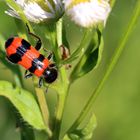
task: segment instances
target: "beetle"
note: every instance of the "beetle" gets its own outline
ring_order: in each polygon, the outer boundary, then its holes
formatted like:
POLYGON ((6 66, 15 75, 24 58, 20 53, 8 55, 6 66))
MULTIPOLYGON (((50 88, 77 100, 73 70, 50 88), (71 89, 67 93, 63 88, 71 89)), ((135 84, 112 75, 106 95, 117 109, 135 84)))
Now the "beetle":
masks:
POLYGON ((45 80, 48 84, 53 82, 57 79, 58 73, 58 71, 55 64, 50 61, 50 60, 52 57, 52 53, 46 58, 45 59, 44 55, 40 54, 39 50, 41 49, 42 43, 40 38, 36 35, 32 33, 27 25, 28 33, 37 39, 37 42, 34 48, 29 42, 22 38, 18 37, 12 37, 10 38, 5 42, 6 56, 9 61, 15 64, 18 64, 22 66, 26 69, 25 74, 25 78, 29 78, 32 77, 33 74, 39 77, 39 87, 41 87, 43 83, 43 79, 45 79, 45 80), (27 74, 28 70, 31 73, 27 74))

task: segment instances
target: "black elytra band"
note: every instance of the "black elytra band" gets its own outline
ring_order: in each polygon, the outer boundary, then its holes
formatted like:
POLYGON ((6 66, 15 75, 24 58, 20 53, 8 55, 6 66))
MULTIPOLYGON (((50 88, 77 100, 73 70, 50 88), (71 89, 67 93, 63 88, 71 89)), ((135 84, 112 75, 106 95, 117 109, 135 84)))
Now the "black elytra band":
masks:
POLYGON ((38 58, 39 62, 40 60, 42 63, 45 58, 41 53, 38 58))
POLYGON ((5 48, 8 48, 12 43, 14 39, 15 38, 9 38, 5 43, 5 48))
POLYGON ((37 64, 37 59, 33 59, 32 64, 32 65, 28 70, 32 73, 34 73, 37 68, 36 62, 37 64))
MULTIPOLYGON (((27 50, 31 49, 30 48, 30 45, 27 41, 23 39, 21 43, 22 43, 22 45, 16 49, 16 53, 13 54, 9 56, 9 60, 13 63, 17 63, 22 60, 23 55, 27 52, 27 50)), ((8 41, 9 43, 11 42, 9 41, 8 41)))
POLYGON ((11 61, 13 63, 17 63, 22 60, 20 56, 20 54, 19 56, 16 52, 15 54, 13 54, 8 57, 9 61, 11 61))
POLYGON ((42 68, 43 67, 41 62, 40 64, 41 61, 42 63, 45 58, 41 53, 38 58, 33 59, 32 64, 32 65, 28 70, 32 73, 34 73, 36 69, 40 68, 38 67, 42 68))
POLYGON ((23 38, 21 42, 25 49, 30 49, 30 45, 31 47, 30 43, 29 43, 25 40, 23 38))

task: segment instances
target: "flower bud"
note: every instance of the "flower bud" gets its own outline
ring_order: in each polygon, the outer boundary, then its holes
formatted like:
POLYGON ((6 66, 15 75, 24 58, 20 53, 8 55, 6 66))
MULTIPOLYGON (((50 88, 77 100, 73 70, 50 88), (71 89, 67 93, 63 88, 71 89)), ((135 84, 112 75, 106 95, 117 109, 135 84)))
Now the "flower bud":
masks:
POLYGON ((65 0, 65 7, 67 15, 70 16, 73 21, 77 24, 83 27, 91 27, 96 25, 100 23, 105 23, 111 10, 111 8, 108 0, 65 0))
MULTIPOLYGON (((37 23, 42 22, 48 21, 49 20, 53 20, 53 21, 58 19, 63 15, 64 11, 64 7, 61 0, 14 0, 21 8, 23 11, 25 15, 29 21, 37 23)), ((19 18, 18 12, 12 7, 9 5, 11 9, 10 9, 7 11, 6 12, 8 15, 19 18)))

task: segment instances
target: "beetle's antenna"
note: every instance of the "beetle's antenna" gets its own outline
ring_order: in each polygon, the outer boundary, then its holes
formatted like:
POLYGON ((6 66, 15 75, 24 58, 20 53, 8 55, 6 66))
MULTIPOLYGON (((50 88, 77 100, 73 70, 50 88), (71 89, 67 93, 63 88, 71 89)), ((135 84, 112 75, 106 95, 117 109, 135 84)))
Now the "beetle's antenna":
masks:
POLYGON ((45 92, 47 93, 48 91, 48 87, 49 89, 50 84, 48 84, 45 92))

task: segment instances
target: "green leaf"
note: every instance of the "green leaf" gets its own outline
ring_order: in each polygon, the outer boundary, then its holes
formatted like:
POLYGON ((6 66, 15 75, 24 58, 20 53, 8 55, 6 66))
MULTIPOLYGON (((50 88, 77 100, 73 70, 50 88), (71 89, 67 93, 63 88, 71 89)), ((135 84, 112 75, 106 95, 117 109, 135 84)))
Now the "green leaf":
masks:
POLYGON ((71 74, 71 81, 73 81, 83 76, 92 70, 98 67, 99 64, 101 60, 103 48, 104 44, 103 46, 103 38, 99 29, 97 29, 97 31, 93 36, 91 41, 85 52, 78 63, 75 67, 71 74))
POLYGON ((76 134, 70 134, 69 136, 70 140, 82 140, 82 138, 76 134))
POLYGON ((72 133, 69 135, 64 135, 66 136, 62 139, 65 140, 83 140, 76 134, 72 134, 72 133))
POLYGON ((29 129, 28 126, 22 126, 21 129, 21 140, 35 140, 35 136, 33 131, 30 127, 29 129))
POLYGON ((15 89, 10 82, 4 81, 0 81, 0 95, 5 97, 8 98, 17 109, 25 121, 29 123, 32 126, 37 129, 42 130, 46 130, 45 124, 44 124, 39 107, 34 97, 31 93, 27 91, 17 87, 15 89))
POLYGON ((90 119, 86 126, 82 129, 81 130, 81 134, 83 135, 83 139, 86 140, 88 140, 92 138, 93 132, 95 129, 97 125, 96 117, 95 114, 93 114, 90 119))
POLYGON ((76 129, 69 133, 70 134, 65 135, 64 139, 62 140, 90 140, 92 138, 93 134, 94 131, 97 125, 97 123, 95 115, 93 114, 88 122, 84 127, 85 128, 80 129, 76 129))
POLYGON ((32 140, 35 140, 35 137, 33 128, 28 125, 27 124, 24 120, 23 122, 23 119, 16 108, 13 106, 12 105, 12 109, 11 107, 13 114, 14 112, 14 114, 16 121, 16 129, 20 131, 20 134, 21 140, 30 140, 28 139, 32 140))
POLYGON ((63 139, 64 140, 72 140, 67 136, 69 135, 65 135, 63 139))

